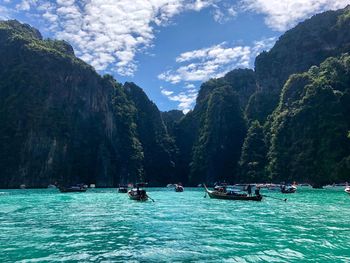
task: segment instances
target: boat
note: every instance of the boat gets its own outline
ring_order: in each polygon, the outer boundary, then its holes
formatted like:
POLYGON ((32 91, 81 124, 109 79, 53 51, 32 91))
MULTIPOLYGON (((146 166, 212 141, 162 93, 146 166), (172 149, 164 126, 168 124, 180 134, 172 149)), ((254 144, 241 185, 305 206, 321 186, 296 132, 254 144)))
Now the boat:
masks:
POLYGON ((297 188, 298 187, 292 186, 294 185, 288 186, 283 185, 282 187, 281 185, 281 193, 287 194, 294 193, 296 192, 297 188))
POLYGON ((56 189, 57 188, 56 185, 52 184, 49 184, 47 188, 52 189, 56 189))
POLYGON ((207 188, 205 184, 204 186, 205 190, 209 197, 215 199, 234 200, 254 201, 261 201, 262 199, 262 195, 260 195, 250 196, 244 193, 238 193, 235 191, 231 191, 228 189, 225 191, 215 191, 217 190, 212 191, 207 188))
POLYGON ((184 191, 184 187, 180 184, 176 184, 175 187, 175 192, 183 192, 184 191))
POLYGON ((146 201, 148 200, 148 196, 145 190, 137 188, 130 189, 127 193, 130 199, 137 201, 146 201))
POLYGON ((20 189, 26 189, 26 185, 24 184, 22 184, 18 187, 20 187, 20 189))
POLYGON ((62 193, 77 192, 86 192, 87 190, 87 186, 82 184, 78 184, 80 185, 66 187, 64 186, 60 186, 58 187, 60 192, 62 193))
POLYGON ((347 186, 344 191, 349 194, 350 194, 350 186, 347 186))
POLYGON ((118 192, 119 193, 127 193, 128 191, 128 186, 126 185, 119 185, 118 192))

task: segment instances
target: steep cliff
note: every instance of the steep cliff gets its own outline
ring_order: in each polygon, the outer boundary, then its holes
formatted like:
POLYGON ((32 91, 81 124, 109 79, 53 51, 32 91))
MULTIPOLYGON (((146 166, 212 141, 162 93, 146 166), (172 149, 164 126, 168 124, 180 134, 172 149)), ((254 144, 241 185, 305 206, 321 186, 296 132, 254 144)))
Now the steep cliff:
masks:
POLYGON ((350 167, 348 162, 350 154, 350 141, 347 137, 350 129, 350 56, 346 54, 339 58, 329 58, 319 67, 314 66, 308 72, 291 76, 283 88, 279 104, 269 121, 270 142, 269 159, 269 172, 274 180, 285 181, 307 181, 318 186, 333 182, 349 180, 350 167))
POLYGON ((199 93, 194 110, 181 119, 175 130, 175 136, 180 155, 178 162, 177 171, 178 176, 182 176, 183 181, 189 180, 193 185, 204 181, 212 183, 221 180, 231 181, 236 179, 238 174, 237 165, 246 130, 246 124, 244 118, 244 110, 248 102, 249 97, 253 94, 256 88, 255 76, 253 70, 239 69, 230 72, 222 78, 211 80, 201 85, 199 93))
POLYGON ((157 107, 149 101, 142 90, 127 83, 124 87, 109 76, 100 77, 92 67, 75 57, 72 47, 64 41, 43 40, 38 30, 15 21, 0 22, 0 118, 1 122, 0 133, 0 168, 1 172, 0 187, 18 187, 21 183, 31 187, 44 187, 51 183, 69 184, 81 182, 94 183, 98 186, 112 186, 122 182, 133 182, 147 179, 151 182, 165 182, 169 173, 164 171, 173 166, 172 157, 174 146, 166 131, 157 107), (158 169, 159 162, 164 166, 164 170, 158 169))
POLYGON ((132 101, 136 109, 136 113, 135 120, 137 133, 143 149, 144 156, 143 160, 144 172, 144 180, 155 186, 163 186, 170 182, 174 182, 175 179, 174 174, 176 153, 176 148, 174 140, 170 137, 168 133, 160 112, 157 107, 147 96, 140 87, 137 86, 133 83, 124 83, 124 89, 130 101, 132 101))
POLYGON ((316 15, 283 34, 274 46, 269 52, 264 52, 257 57, 255 63, 255 72, 258 85, 258 89, 250 101, 247 111, 247 116, 251 119, 255 119, 264 122, 269 114, 274 110, 278 103, 280 93, 284 84, 291 74, 300 73, 306 71, 313 65, 318 65, 328 57, 337 56, 350 51, 350 5, 347 8, 336 11, 330 11, 316 15))

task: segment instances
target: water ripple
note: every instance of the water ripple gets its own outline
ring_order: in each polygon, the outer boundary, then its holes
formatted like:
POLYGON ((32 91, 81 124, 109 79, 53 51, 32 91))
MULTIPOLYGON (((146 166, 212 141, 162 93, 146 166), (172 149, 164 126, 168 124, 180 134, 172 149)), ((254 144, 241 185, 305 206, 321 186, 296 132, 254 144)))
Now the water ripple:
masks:
MULTIPOLYGON (((54 190, 2 190, 0 198, 0 262, 60 262, 64 261, 77 262, 103 262, 107 261, 130 262, 349 262, 350 254, 349 218, 350 214, 349 208, 350 198, 341 191, 300 190, 297 194, 289 195, 287 203, 267 198, 260 203, 250 202, 233 202, 203 198, 203 191, 199 189, 187 189, 182 193, 171 192, 165 189, 150 189, 149 193, 156 202, 139 203, 129 200, 125 194, 117 194, 114 189, 95 189, 82 194, 61 194, 54 190)), ((278 193, 267 194, 279 198, 286 197, 278 193)))

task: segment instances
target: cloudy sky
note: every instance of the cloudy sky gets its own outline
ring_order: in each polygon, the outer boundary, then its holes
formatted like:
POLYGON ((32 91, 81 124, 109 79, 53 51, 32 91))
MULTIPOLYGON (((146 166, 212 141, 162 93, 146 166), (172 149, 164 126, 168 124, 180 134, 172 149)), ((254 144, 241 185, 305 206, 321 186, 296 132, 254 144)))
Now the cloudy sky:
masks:
POLYGON ((132 81, 141 86, 161 110, 179 109, 187 111, 193 107, 200 83, 214 77, 218 77, 235 68, 252 68, 256 57, 261 51, 270 49, 281 34, 303 20, 323 11, 342 8, 350 4, 350 0, 84 0, 0 0, 0 19, 15 19, 32 25, 39 29, 45 37, 64 39, 72 44, 77 56, 95 67, 100 74, 111 73, 119 82, 132 81))

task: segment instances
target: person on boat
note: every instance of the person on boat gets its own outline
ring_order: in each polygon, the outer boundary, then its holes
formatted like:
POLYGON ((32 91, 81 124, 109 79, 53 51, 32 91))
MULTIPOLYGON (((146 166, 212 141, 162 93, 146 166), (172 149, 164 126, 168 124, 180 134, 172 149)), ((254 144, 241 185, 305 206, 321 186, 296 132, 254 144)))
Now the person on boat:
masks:
POLYGON ((255 191, 255 195, 258 196, 260 196, 260 187, 256 187, 255 191))
POLYGON ((247 192, 250 197, 252 193, 252 188, 250 184, 247 186, 247 192))
POLYGON ((140 191, 138 185, 137 188, 137 192, 136 190, 137 195, 140 195, 140 191))

